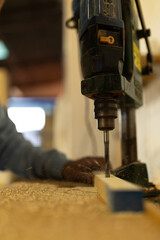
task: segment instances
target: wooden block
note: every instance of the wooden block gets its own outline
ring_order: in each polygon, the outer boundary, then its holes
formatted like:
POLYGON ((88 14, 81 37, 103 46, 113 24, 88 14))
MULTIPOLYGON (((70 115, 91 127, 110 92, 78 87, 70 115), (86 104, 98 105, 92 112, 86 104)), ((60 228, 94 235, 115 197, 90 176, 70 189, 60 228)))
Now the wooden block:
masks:
POLYGON ((106 178, 103 173, 96 173, 95 176, 95 186, 100 196, 109 206, 113 212, 125 212, 129 211, 136 212, 140 212, 144 210, 143 199, 143 193, 142 189, 138 186, 126 181, 116 177, 112 175, 111 176, 110 178, 106 178))

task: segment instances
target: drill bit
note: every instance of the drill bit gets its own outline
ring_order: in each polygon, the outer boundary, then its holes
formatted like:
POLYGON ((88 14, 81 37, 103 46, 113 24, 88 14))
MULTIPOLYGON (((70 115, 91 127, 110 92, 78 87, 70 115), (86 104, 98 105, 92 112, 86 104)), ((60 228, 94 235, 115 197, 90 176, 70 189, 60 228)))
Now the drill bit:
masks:
POLYGON ((110 171, 109 156, 109 131, 105 130, 104 133, 104 140, 105 154, 105 175, 107 178, 110 177, 110 171))

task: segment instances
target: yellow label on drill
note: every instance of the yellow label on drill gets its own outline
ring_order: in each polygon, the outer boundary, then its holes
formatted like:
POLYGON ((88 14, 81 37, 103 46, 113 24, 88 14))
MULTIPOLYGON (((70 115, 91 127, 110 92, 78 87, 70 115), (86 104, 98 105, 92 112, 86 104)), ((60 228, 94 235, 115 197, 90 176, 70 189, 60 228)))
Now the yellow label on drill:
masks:
POLYGON ((142 71, 141 62, 141 58, 139 49, 136 44, 137 43, 133 42, 134 57, 134 64, 139 71, 140 73, 142 71))
POLYGON ((137 13, 137 7, 135 1, 133 1, 134 9, 137 13))

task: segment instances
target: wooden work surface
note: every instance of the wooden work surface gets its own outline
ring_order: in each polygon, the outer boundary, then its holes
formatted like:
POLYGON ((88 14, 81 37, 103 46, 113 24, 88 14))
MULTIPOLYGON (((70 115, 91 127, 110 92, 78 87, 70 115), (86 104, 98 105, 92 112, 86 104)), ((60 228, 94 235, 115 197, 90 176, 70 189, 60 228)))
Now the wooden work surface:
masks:
POLYGON ((44 181, 20 181, 0 189, 0 239, 7 240, 66 240, 104 240, 108 239, 112 240, 116 239, 131 240, 143 240, 160 240, 160 222, 158 218, 152 218, 150 213, 140 214, 119 214, 115 215, 111 213, 108 208, 97 196, 96 190, 90 186, 80 184, 51 181, 52 182, 44 181))

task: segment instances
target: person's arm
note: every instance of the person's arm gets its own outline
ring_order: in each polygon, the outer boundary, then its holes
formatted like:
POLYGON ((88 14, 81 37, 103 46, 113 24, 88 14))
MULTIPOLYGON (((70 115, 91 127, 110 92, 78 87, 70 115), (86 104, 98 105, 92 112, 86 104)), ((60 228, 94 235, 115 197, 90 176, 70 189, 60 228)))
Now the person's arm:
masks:
POLYGON ((40 148, 35 147, 30 143, 24 139, 23 135, 17 132, 15 126, 12 121, 8 117, 6 109, 0 105, 0 170, 10 170, 15 173, 23 177, 28 178, 43 178, 64 179, 70 181, 82 182, 87 183, 93 183, 93 171, 100 170, 104 170, 104 158, 98 157, 85 157, 76 161, 72 161, 68 160, 66 156, 56 150, 45 151, 40 148))
POLYGON ((62 179, 62 170, 63 166, 69 162, 65 155, 61 153, 56 150, 45 151, 40 148, 34 147, 27 141, 23 137, 23 135, 17 132, 15 126, 12 121, 8 117, 6 109, 0 106, 0 170, 10 170, 15 173, 23 177, 28 178, 32 178, 36 177, 41 178, 49 178, 62 179))

